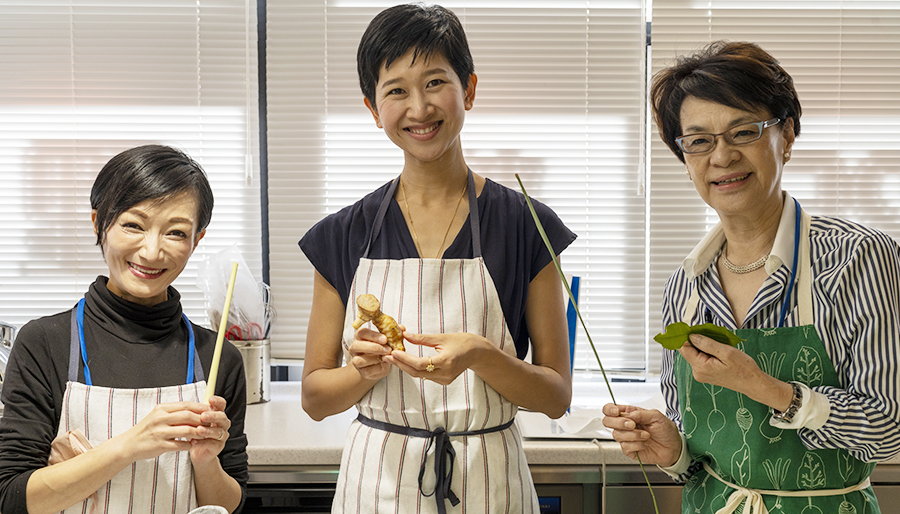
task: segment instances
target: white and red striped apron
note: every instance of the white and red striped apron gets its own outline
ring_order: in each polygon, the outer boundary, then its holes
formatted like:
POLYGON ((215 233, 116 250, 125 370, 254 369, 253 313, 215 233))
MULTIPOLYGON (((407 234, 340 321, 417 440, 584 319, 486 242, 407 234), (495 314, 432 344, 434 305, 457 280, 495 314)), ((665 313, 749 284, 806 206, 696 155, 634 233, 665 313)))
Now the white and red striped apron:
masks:
MULTIPOLYGON (((83 321, 84 299, 73 312, 68 379, 59 426, 59 435, 79 428, 94 447, 130 429, 145 417, 158 404, 183 401, 201 402, 205 391, 204 374, 195 351, 193 332, 190 322, 184 317, 190 340, 187 385, 136 389, 111 388, 91 385, 84 344, 83 321), (85 364, 85 384, 78 382, 79 361, 85 364)), ((64 510, 65 514, 81 514, 93 511, 103 514, 176 514, 187 513, 197 507, 196 493, 193 480, 193 469, 188 451, 165 453, 156 458, 137 461, 119 473, 93 496, 64 510)))
MULTIPOLYGON (((432 381, 414 378, 395 367, 356 404, 361 417, 374 421, 366 424, 356 419, 350 427, 344 449, 332 512, 349 513, 539 513, 538 501, 524 453, 520 434, 513 421, 518 408, 468 369, 447 387, 432 381), (449 480, 437 478, 445 472, 449 480)), ((473 176, 469 171, 470 224, 475 258, 471 259, 368 259, 368 248, 359 264, 350 292, 343 336, 345 355, 354 338, 355 298, 361 294, 371 293, 381 300, 382 310, 414 333, 445 333, 468 332, 483 336, 511 355, 517 354, 497 293, 481 255, 479 218, 473 176)), ((375 239, 398 181, 394 181, 381 204, 369 242, 375 239)), ((408 345, 406 350, 419 356, 437 355, 431 347, 408 345)))

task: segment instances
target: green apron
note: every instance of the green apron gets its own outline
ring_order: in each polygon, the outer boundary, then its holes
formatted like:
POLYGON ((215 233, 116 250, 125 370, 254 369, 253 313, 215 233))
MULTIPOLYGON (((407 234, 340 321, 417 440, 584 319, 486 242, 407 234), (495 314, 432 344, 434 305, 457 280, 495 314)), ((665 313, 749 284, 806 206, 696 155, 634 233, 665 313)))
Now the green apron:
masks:
MULTIPOLYGON (((879 514, 880 509, 867 479, 876 465, 858 460, 844 450, 809 450, 803 445, 796 431, 776 428, 769 424, 770 408, 728 389, 694 381, 690 365, 679 353, 675 353, 674 371, 684 431, 691 457, 705 465, 685 484, 683 491, 682 514, 726 513, 735 512, 805 514, 879 514)), ((809 216, 804 213, 801 243, 800 278, 798 288, 801 326, 769 329, 741 329, 735 333, 746 340, 737 347, 752 357, 764 372, 780 380, 800 382, 810 387, 823 386, 841 387, 838 377, 813 324, 808 251, 809 216)), ((689 324, 696 308, 698 294, 695 287, 683 317, 689 324)))

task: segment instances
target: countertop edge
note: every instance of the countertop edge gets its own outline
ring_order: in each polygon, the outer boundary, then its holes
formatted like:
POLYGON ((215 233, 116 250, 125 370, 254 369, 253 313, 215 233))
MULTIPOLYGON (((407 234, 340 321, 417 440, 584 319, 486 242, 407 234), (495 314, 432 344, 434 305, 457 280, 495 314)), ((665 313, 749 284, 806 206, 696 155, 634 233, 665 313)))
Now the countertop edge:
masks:
MULTIPOLYGON (((339 466, 348 429, 356 415, 356 410, 352 409, 327 418, 320 422, 313 421, 303 410, 300 404, 300 382, 272 383, 271 401, 248 405, 244 428, 248 438, 248 461, 251 469, 256 466, 339 466)), ((524 454, 529 465, 577 465, 591 466, 612 465, 634 465, 638 462, 626 457, 616 441, 564 438, 532 438, 524 437, 523 442, 524 454)), ((900 465, 900 455, 898 455, 878 465, 900 465)))

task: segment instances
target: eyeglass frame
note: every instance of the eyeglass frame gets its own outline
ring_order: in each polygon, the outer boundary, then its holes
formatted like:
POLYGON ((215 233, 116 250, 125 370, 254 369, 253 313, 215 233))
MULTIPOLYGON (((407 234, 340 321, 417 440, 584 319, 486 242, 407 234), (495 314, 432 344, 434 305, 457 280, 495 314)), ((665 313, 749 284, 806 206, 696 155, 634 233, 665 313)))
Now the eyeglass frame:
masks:
POLYGON ((746 145, 757 141, 762 138, 763 131, 767 128, 778 125, 784 121, 776 117, 768 120, 748 123, 742 123, 730 128, 723 132, 715 134, 709 133, 695 133, 682 135, 675 138, 675 141, 678 147, 684 154, 693 155, 708 153, 714 150, 717 144, 720 135, 731 145, 746 145), (759 134, 757 138, 750 141, 739 143, 735 142, 726 135, 736 128, 746 125, 756 125, 759 129, 759 134), (688 137, 703 135, 712 136, 712 147, 707 150, 692 152, 686 150, 683 145, 683 139, 688 137))

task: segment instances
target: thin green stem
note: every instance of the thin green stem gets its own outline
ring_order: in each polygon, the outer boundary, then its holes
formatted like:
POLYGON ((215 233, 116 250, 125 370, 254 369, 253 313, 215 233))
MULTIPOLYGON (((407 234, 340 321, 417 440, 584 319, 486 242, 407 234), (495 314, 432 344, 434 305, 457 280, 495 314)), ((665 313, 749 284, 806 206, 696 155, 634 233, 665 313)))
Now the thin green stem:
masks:
MULTIPOLYGON (((562 270, 558 257, 551 244, 533 206, 531 199, 526 190, 518 174, 515 175, 526 201, 527 205, 534 220, 540 235, 550 254, 562 283, 575 310, 577 317, 580 322, 601 371, 611 399, 612 403, 617 404, 608 378, 598 353, 578 307, 578 303, 573 294, 562 270)), ((656 498, 648 477, 645 471, 640 457, 636 454, 637 459, 646 483, 650 492, 656 514, 659 514, 656 498)))

